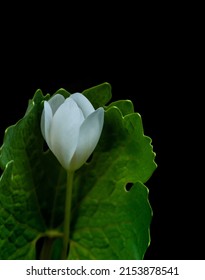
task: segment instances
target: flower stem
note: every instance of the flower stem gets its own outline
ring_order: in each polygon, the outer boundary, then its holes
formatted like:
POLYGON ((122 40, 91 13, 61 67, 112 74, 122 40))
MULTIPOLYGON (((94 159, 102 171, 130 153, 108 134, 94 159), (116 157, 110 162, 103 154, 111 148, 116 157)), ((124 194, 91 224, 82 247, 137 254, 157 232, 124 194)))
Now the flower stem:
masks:
POLYGON ((67 255, 68 247, 70 239, 70 231, 71 213, 72 194, 72 187, 73 183, 74 171, 68 171, 67 174, 67 178, 66 195, 65 206, 64 221, 64 225, 63 242, 62 259, 67 259, 67 255))

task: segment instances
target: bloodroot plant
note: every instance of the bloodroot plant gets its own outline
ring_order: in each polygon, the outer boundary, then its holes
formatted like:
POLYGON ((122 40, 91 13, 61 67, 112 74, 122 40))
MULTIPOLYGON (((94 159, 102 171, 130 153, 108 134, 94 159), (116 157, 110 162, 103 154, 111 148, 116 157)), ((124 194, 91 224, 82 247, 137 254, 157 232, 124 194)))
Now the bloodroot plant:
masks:
POLYGON ((33 99, 29 100, 25 115, 15 124, 6 129, 3 142, 0 151, 0 166, 3 172, 0 178, 0 259, 26 260, 43 259, 98 260, 134 260, 143 259, 150 242, 150 225, 153 213, 149 202, 149 193, 145 184, 152 175, 156 168, 155 158, 151 138, 145 135, 140 114, 134 111, 133 103, 129 100, 121 100, 110 102, 112 96, 110 83, 104 83, 85 90, 81 93, 70 93, 64 89, 60 89, 52 95, 48 94, 44 95, 40 89, 35 92, 33 99))

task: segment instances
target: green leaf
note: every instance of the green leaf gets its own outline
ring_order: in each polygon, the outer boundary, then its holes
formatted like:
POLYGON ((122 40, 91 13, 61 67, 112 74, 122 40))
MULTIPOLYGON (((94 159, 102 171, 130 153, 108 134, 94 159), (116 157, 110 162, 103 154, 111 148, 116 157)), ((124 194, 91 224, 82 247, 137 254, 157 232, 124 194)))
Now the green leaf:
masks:
POLYGON ((35 96, 33 102, 29 102, 29 107, 27 111, 27 117, 25 117, 14 126, 9 127, 5 132, 4 143, 1 148, 0 157, 0 166, 4 171, 0 180, 0 259, 20 259, 24 258, 33 259, 35 255, 35 238, 45 229, 45 225, 41 215, 40 209, 38 209, 38 199, 36 195, 35 183, 41 179, 42 172, 38 168, 38 160, 41 156, 36 146, 42 146, 42 140, 38 134, 32 133, 35 131, 33 126, 37 124, 35 120, 37 114, 36 109, 35 102, 39 103, 42 99, 41 93, 39 90, 35 96))
MULTIPOLYGON (((94 107, 105 106, 105 119, 102 136, 92 156, 86 164, 75 173, 73 190, 72 207, 71 240, 68 259, 142 259, 150 241, 149 230, 152 214, 148 198, 148 190, 144 184, 150 177, 156 168, 155 157, 150 138, 144 135, 141 117, 134 110, 132 102, 128 100, 119 100, 107 105, 111 97, 111 87, 107 82, 84 91, 85 96, 91 101, 94 107), (125 188, 129 184, 129 191, 125 188)), ((40 129, 40 119, 44 100, 48 100, 50 95, 43 96, 41 91, 37 90, 32 100, 30 100, 24 117, 14 125, 8 128, 5 133, 4 142, 0 150, 0 166, 3 171, 0 180, 0 259, 37 259, 42 257, 39 250, 43 249, 43 258, 59 259, 61 250, 62 224, 64 216, 64 210, 66 179, 66 173, 54 156, 46 147, 40 129)), ((67 97, 71 94, 64 89, 60 89, 56 92, 67 97)))
POLYGON ((0 259, 36 259, 36 246, 37 242, 42 236, 46 236, 55 225, 61 223, 63 218, 62 194, 57 208, 60 215, 57 221, 53 211, 58 200, 57 191, 59 194, 62 188, 64 194, 65 180, 64 171, 50 152, 43 154, 43 140, 40 130, 40 118, 42 110, 42 102, 44 98, 41 91, 37 90, 33 99, 29 101, 28 108, 25 115, 17 124, 10 127, 6 130, 3 144, 0 151, 0 166, 4 171, 0 179, 0 259))
POLYGON ((90 101, 93 105, 95 109, 104 105, 108 103, 106 102, 109 102, 112 96, 111 91, 111 85, 108 83, 102 83, 102 84, 92 87, 83 91, 82 94, 86 96, 90 101))
POLYGON ((123 117, 119 109, 115 107, 111 107, 106 113, 105 118, 105 124, 100 142, 93 156, 92 160, 77 172, 74 189, 72 232, 69 259, 142 259, 150 242, 149 229, 151 220, 152 212, 148 199, 148 189, 142 184, 149 179, 156 167, 154 160, 155 155, 152 150, 151 139, 143 134, 142 122, 139 114, 135 113, 123 117), (129 183, 134 183, 129 192, 125 187, 129 183))
POLYGON ((133 103, 129 100, 120 100, 113 102, 107 106, 107 110, 108 109, 112 107, 117 107, 121 112, 123 116, 133 113, 134 113, 134 108, 133 103))

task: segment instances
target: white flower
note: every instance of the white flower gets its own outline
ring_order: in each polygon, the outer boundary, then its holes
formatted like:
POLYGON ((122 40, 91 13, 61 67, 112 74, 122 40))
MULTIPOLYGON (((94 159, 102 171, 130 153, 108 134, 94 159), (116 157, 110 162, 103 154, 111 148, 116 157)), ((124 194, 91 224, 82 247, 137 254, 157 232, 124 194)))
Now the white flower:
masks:
POLYGON ((76 170, 82 166, 93 152, 99 140, 102 131, 104 120, 104 109, 100 106, 96 111, 88 99, 82 93, 75 93, 66 98, 59 94, 54 95, 48 102, 44 100, 44 107, 41 118, 41 128, 42 134, 48 146, 61 164, 66 170, 76 170))

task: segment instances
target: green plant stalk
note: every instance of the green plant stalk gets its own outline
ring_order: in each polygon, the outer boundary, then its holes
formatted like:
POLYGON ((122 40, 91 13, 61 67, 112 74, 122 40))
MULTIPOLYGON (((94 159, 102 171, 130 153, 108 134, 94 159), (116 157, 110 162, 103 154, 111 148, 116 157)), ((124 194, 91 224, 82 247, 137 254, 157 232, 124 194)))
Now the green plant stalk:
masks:
POLYGON ((72 195, 72 189, 73 183, 74 171, 68 171, 67 174, 67 178, 66 195, 65 204, 64 223, 63 241, 62 258, 63 259, 67 259, 68 245, 69 247, 70 237, 70 231, 71 213, 72 195))
POLYGON ((48 237, 45 237, 41 252, 40 256, 40 260, 49 260, 51 259, 52 249, 53 240, 55 240, 48 237))

